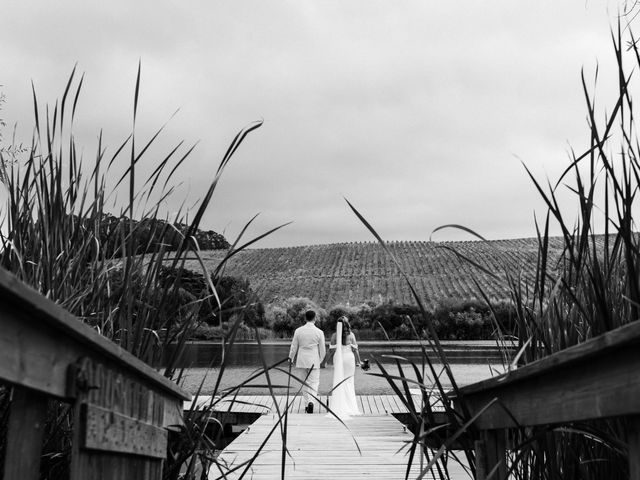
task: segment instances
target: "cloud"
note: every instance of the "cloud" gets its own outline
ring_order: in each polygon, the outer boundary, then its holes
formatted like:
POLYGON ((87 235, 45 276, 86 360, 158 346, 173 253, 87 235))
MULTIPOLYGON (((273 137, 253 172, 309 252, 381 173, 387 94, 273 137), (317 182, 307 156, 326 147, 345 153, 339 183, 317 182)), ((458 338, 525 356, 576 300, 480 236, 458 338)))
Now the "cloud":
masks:
POLYGON ((598 60, 601 67, 600 91, 606 92, 617 79, 606 74, 613 60, 606 7, 575 2, 426 2, 418 0, 392 4, 379 0, 306 2, 292 1, 203 2, 146 1, 138 2, 80 3, 69 1, 50 2, 14 2, 4 7, 0 49, 4 67, 0 81, 9 98, 4 116, 25 126, 22 135, 30 136, 31 101, 29 80, 33 78, 41 97, 51 102, 61 94, 74 63, 87 74, 75 128, 88 158, 92 156, 100 128, 112 150, 131 130, 133 91, 138 60, 142 60, 143 71, 138 135, 147 138, 179 108, 155 151, 140 168, 150 172, 160 157, 179 140, 200 144, 176 180, 183 185, 166 211, 177 211, 186 195, 190 204, 203 195, 229 142, 242 126, 262 117, 266 123, 240 147, 216 193, 204 227, 223 230, 233 237, 253 214, 262 212, 252 231, 259 232, 290 220, 295 223, 262 244, 269 246, 364 240, 372 239, 347 208, 342 196, 352 199, 390 239, 425 239, 434 227, 446 223, 467 223, 490 236, 523 236, 533 232, 532 212, 542 206, 520 163, 519 157, 537 174, 557 174, 566 164, 568 144, 580 150, 587 141, 579 70, 584 66, 588 79, 598 60))

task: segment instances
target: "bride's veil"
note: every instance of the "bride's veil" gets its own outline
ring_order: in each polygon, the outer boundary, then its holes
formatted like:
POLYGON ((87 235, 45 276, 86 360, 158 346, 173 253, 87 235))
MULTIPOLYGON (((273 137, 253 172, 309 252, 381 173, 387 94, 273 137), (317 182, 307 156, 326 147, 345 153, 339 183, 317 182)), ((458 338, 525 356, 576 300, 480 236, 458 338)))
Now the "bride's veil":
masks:
POLYGON ((333 388, 329 407, 333 413, 339 417, 348 416, 348 402, 346 389, 346 385, 344 381, 344 369, 342 345, 342 337, 343 325, 342 320, 338 320, 336 327, 336 338, 335 353, 333 359, 334 366, 333 377, 333 388))
POLYGON ((343 325, 342 320, 339 319, 336 326, 336 351, 334 355, 334 361, 333 384, 334 387, 344 380, 344 366, 343 362, 342 341, 342 335, 343 325))

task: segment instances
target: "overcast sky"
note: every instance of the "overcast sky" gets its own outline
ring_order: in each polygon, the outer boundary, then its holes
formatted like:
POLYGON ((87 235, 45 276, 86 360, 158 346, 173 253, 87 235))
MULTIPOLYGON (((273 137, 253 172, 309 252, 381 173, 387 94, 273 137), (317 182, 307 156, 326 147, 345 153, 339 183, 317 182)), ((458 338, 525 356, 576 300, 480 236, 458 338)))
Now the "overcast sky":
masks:
MULTIPOLYGON (((580 72, 591 78, 600 63, 599 89, 606 94, 616 82, 610 29, 615 24, 616 2, 554 1, 380 1, 376 0, 134 1, 114 0, 106 1, 4 1, 0 31, 0 83, 7 100, 0 117, 18 125, 18 137, 29 140, 32 126, 31 80, 43 104, 56 102, 76 61, 85 78, 76 120, 76 132, 86 158, 93 158, 100 128, 112 152, 130 130, 137 61, 142 62, 139 132, 141 138, 164 123, 178 109, 162 138, 164 151, 180 140, 199 145, 175 179, 183 185, 165 206, 169 213, 202 197, 231 138, 245 125, 262 118, 265 124, 247 138, 226 171, 202 227, 221 231, 231 240, 255 213, 261 214, 249 232, 254 235, 288 221, 294 223, 259 243, 264 247, 374 240, 344 202, 347 197, 388 240, 426 240, 439 224, 463 224, 492 239, 535 236, 533 213, 544 214, 543 206, 521 163, 530 167, 539 178, 555 178, 568 163, 569 149, 583 150, 588 140, 580 72)), ((469 238, 445 232, 436 234, 433 239, 469 238)), ((152 155, 141 168, 151 170, 160 155, 152 155)))

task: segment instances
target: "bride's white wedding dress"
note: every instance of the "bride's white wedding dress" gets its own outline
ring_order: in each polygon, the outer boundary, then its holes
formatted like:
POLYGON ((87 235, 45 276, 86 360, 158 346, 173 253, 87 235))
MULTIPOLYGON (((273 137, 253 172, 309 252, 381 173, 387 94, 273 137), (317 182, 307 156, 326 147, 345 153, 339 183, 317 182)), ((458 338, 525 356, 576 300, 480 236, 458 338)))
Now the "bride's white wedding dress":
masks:
POLYGON ((329 407, 332 412, 341 419, 345 419, 352 415, 360 415, 361 413, 358 407, 355 391, 354 377, 355 373, 355 358, 351 344, 342 345, 342 322, 338 322, 336 333, 336 345, 331 345, 329 349, 336 349, 333 359, 334 366, 333 379, 333 387, 329 403, 329 407))

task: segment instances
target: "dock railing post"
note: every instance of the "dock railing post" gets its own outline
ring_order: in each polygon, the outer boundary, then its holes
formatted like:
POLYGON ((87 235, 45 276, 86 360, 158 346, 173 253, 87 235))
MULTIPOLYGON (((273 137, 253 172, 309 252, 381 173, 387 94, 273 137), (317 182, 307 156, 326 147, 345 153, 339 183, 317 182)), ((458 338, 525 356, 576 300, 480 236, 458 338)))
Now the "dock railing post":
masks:
POLYGON ((481 430, 481 440, 476 442, 475 446, 477 459, 476 461, 477 469, 476 480, 485 480, 489 478, 493 480, 505 480, 507 476, 506 449, 506 430, 502 429, 481 430))
POLYGON ((474 441, 474 446, 476 463, 475 480, 486 480, 486 473, 485 466, 487 462, 486 455, 486 448, 485 441, 482 439, 474 441))
POLYGON ((629 424, 630 426, 628 436, 628 451, 629 473, 629 480, 640 480, 640 416, 634 416, 629 418, 629 424))
POLYGON ((15 386, 13 392, 9 415, 8 429, 6 440, 6 453, 3 478, 7 480, 38 480, 40 476, 40 465, 47 407, 47 397, 38 392, 22 387, 15 386))

